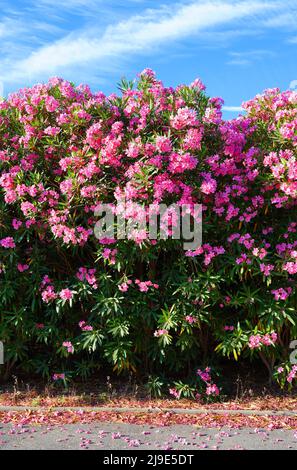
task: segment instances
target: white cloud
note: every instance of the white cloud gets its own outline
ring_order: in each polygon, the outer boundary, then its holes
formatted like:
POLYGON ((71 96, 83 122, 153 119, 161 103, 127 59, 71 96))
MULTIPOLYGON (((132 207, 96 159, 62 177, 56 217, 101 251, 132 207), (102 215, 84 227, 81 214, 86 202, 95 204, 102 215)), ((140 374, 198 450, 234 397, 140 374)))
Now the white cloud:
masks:
POLYGON ((88 9, 96 7, 98 4, 102 3, 102 0, 66 0, 39 0, 38 5, 37 3, 36 8, 41 8, 56 9, 77 10, 81 11, 82 10, 88 10, 88 9))
POLYGON ((268 18, 263 22, 264 26, 274 28, 286 27, 296 29, 297 25, 297 11, 295 10, 291 10, 293 11, 286 12, 282 14, 278 14, 269 18, 268 18))
POLYGON ((265 57, 269 57, 275 56, 273 52, 269 50, 263 50, 260 49, 256 50, 248 51, 234 52, 230 52, 229 54, 231 58, 227 63, 230 65, 243 65, 241 66, 249 65, 253 62, 258 60, 262 60, 265 57))
POLYGON ((245 110, 240 106, 224 106, 222 107, 223 111, 228 112, 242 112, 245 110))
POLYGON ((59 40, 35 50, 24 59, 12 62, 8 72, 1 75, 0 79, 18 82, 25 78, 30 80, 45 79, 50 75, 72 68, 80 67, 89 63, 104 64, 135 54, 149 52, 152 48, 208 30, 212 28, 235 23, 237 27, 240 22, 249 18, 251 22, 256 16, 278 8, 278 3, 267 1, 245 1, 219 0, 215 1, 197 1, 190 4, 172 4, 153 10, 147 10, 141 15, 135 15, 126 20, 107 27, 103 34, 86 31, 74 32, 59 40))
POLYGON ((20 34, 26 30, 26 27, 19 21, 6 17, 5 17, 1 19, 0 24, 0 38, 3 39, 10 38, 20 34))

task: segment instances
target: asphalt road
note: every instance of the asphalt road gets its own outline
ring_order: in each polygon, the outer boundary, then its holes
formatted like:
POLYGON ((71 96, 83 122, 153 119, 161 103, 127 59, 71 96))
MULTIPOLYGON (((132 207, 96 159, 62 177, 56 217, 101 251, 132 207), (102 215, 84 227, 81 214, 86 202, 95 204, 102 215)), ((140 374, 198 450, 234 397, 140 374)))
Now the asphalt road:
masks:
POLYGON ((10 424, 0 424, 0 449, 49 450, 62 450, 73 449, 90 450, 94 449, 113 450, 185 450, 238 450, 251 450, 255 449, 268 450, 297 450, 297 432, 293 430, 270 430, 245 428, 241 429, 206 429, 188 425, 180 425, 161 427, 124 424, 104 423, 97 423, 90 424, 53 426, 14 426, 10 424))

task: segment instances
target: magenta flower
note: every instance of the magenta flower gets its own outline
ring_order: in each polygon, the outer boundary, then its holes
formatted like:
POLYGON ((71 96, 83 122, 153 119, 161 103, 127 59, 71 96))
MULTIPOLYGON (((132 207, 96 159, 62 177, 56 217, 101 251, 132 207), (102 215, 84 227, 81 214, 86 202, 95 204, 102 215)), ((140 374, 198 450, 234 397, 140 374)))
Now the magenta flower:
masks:
POLYGON ((193 324, 197 322, 198 321, 197 318, 194 317, 190 315, 187 315, 185 318, 186 322, 190 323, 188 324, 193 324))
POLYGON ((80 327, 82 331, 92 331, 93 329, 94 328, 90 325, 87 325, 85 321, 84 322, 83 320, 79 322, 79 327, 80 327))
POLYGON ((168 330, 164 329, 158 329, 160 330, 156 330, 154 333, 155 338, 156 337, 160 337, 161 336, 166 335, 168 334, 168 330))
POLYGON ((55 136, 58 135, 61 130, 60 127, 49 126, 45 129, 44 130, 44 134, 51 136, 55 136))
POLYGON ((176 390, 176 388, 170 388, 169 391, 170 395, 171 395, 177 399, 179 399, 181 394, 181 392, 176 390))
POLYGON ((206 389, 206 395, 213 395, 218 396, 220 392, 219 393, 219 389, 216 384, 209 384, 206 389))
POLYGON ((23 272, 29 269, 29 265, 25 264, 18 263, 17 268, 19 272, 23 272))
POLYGON ((16 246, 14 241, 12 237, 7 237, 5 238, 0 240, 0 246, 1 246, 8 249, 9 248, 15 248, 15 246, 16 246))
POLYGON ((68 353, 69 353, 73 354, 74 352, 74 347, 70 341, 65 341, 61 344, 67 349, 68 353))
POLYGON ((67 300, 71 300, 73 297, 73 293, 70 289, 66 288, 66 289, 61 290, 59 294, 60 298, 67 301, 67 300))
POLYGON ((63 373, 55 373, 52 378, 53 378, 54 381, 61 380, 65 380, 65 374, 63 373))

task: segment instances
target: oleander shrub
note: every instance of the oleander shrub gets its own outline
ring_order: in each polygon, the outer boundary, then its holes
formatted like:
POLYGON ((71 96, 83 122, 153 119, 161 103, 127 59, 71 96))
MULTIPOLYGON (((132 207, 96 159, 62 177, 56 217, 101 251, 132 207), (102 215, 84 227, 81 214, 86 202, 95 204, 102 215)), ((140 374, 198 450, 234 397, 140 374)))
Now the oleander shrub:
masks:
MULTIPOLYGON (((275 377, 286 376, 290 369, 288 362, 290 340, 297 338, 296 315, 297 231, 296 203, 297 199, 297 93, 292 91, 269 90, 244 105, 246 114, 232 121, 222 120, 222 99, 208 97, 200 80, 173 89, 164 86, 150 69, 145 69, 134 82, 121 81, 119 94, 92 93, 87 86, 76 86, 59 78, 13 94, 0 103, 0 338, 5 344, 6 374, 16 369, 63 381, 77 377, 86 378, 102 369, 153 377, 176 377, 172 394, 178 396, 184 389, 179 381, 199 367, 198 377, 207 387, 207 395, 218 395, 207 366, 216 364, 222 356, 234 361, 246 358, 264 363, 271 377, 277 368, 275 377), (128 224, 148 218, 148 206, 153 206, 158 215, 161 204, 187 207, 191 218, 196 219, 195 204, 202 204, 203 240, 199 246, 185 252, 183 241, 169 237, 177 223, 172 214, 167 229, 168 239, 151 240, 146 230, 136 227, 128 239, 96 236, 97 210, 105 203, 117 214, 122 200, 126 200, 124 217, 128 224)), ((158 380, 151 379, 152 387, 158 388, 158 380)))

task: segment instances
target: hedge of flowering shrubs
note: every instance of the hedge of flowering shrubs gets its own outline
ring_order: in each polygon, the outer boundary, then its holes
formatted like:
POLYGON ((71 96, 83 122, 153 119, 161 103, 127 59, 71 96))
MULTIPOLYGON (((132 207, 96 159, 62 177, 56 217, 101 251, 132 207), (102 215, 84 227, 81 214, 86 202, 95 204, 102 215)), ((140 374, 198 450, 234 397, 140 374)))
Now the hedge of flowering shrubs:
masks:
MULTIPOLYGON (((284 384, 295 377, 289 362, 291 340, 297 338, 296 319, 297 229, 296 205, 297 201, 297 92, 291 91, 282 93, 277 89, 269 90, 244 105, 246 114, 233 121, 223 121, 221 111, 222 99, 206 97, 204 85, 197 79, 189 86, 166 88, 148 68, 140 74, 136 82, 122 81, 119 95, 93 94, 87 86, 76 86, 59 78, 19 91, 0 103, 0 339, 5 343, 6 375, 15 368, 51 379, 67 381, 76 377, 86 378, 100 369, 148 376, 158 388, 158 377, 173 378, 171 393, 178 397, 183 393, 194 394, 199 388, 211 396, 220 393, 208 365, 215 365, 223 355, 233 361, 246 358, 264 363, 270 374, 284 384), (184 251, 182 240, 150 240, 144 230, 135 230, 129 239, 97 238, 94 233, 96 209, 104 202, 116 211, 117 201, 126 200, 125 218, 129 221, 137 220, 138 214, 133 203, 142 205, 144 213, 152 203, 158 212, 159 204, 203 205, 203 243, 192 250, 184 251), (181 380, 198 369, 195 386, 185 386, 181 380)), ((168 234, 175 222, 172 218, 168 234)))

